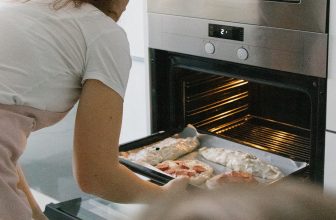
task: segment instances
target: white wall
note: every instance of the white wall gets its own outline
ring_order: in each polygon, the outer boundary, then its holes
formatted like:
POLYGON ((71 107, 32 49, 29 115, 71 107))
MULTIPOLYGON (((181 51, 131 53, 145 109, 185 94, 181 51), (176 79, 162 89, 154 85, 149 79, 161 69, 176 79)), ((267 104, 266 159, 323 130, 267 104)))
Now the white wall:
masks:
POLYGON ((128 35, 128 38, 130 43, 132 56, 144 58, 144 4, 143 0, 130 0, 126 10, 122 16, 119 22, 119 23, 125 30, 128 35))
POLYGON ((145 66, 144 62, 133 61, 132 69, 130 75, 129 81, 124 100, 124 106, 122 126, 121 134, 120 139, 120 143, 124 143, 133 140, 148 136, 149 132, 149 128, 147 114, 146 98, 147 98, 146 94, 145 81, 146 77, 145 66))
MULTIPOLYGON (((123 123, 120 142, 124 143, 128 141, 144 137, 150 134, 149 92, 148 73, 147 63, 134 60, 132 69, 125 97, 123 123)), ((145 36, 146 32, 146 25, 145 12, 146 0, 130 0, 126 10, 118 23, 126 30, 130 44, 131 54, 133 57, 142 59, 147 61, 146 38, 145 36)))

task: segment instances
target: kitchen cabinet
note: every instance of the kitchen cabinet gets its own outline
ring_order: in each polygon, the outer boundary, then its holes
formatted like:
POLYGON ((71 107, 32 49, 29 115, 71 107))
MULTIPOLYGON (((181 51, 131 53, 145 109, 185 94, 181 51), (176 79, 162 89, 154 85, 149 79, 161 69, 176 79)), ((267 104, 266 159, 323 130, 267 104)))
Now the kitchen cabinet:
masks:
POLYGON ((336 113, 335 115, 336 109, 336 55, 336 2, 332 1, 330 3, 330 11, 329 34, 329 44, 328 65, 328 69, 327 102, 327 130, 329 130, 336 131, 336 113))
POLYGON ((327 130, 336 132, 336 75, 335 78, 328 78, 327 93, 327 115, 326 128, 327 130))
POLYGON ((336 194, 336 166, 335 162, 336 152, 336 133, 326 132, 326 139, 325 158, 325 163, 324 182, 324 186, 326 191, 331 193, 336 194))

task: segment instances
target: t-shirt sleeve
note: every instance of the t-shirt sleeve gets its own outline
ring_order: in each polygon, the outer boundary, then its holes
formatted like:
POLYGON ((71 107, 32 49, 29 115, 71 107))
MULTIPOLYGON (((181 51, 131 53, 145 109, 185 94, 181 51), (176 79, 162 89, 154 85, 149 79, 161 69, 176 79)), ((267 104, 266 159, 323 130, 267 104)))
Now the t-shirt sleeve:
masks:
POLYGON ((123 98, 125 94, 130 70, 132 63, 130 54, 129 43, 127 39, 126 33, 121 29, 115 29, 110 32, 104 33, 102 34, 87 45, 86 64, 82 80, 82 85, 88 79, 93 79, 98 80, 115 91, 123 98))

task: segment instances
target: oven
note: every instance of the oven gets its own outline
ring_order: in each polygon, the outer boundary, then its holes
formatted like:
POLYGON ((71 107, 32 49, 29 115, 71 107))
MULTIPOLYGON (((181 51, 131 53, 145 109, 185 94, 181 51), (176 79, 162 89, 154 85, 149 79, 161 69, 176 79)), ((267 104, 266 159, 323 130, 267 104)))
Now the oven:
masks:
POLYGON ((301 0, 273 1, 251 0, 198 0, 188 1, 166 0, 160 1, 148 0, 149 62, 151 113, 151 132, 165 131, 184 127, 188 124, 192 124, 198 129, 217 135, 222 138, 248 146, 308 163, 309 167, 302 177, 322 185, 323 181, 326 97, 327 57, 328 38, 327 31, 327 15, 328 1, 301 0))

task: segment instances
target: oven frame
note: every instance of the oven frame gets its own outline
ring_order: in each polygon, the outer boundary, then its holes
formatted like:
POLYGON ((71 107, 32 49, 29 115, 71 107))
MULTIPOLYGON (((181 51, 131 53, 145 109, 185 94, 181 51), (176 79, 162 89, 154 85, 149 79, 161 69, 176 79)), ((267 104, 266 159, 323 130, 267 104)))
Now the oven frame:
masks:
POLYGON ((150 77, 151 125, 152 133, 163 131, 167 131, 178 128, 180 129, 186 126, 179 117, 177 111, 181 112, 181 107, 173 101, 176 97, 173 82, 169 77, 173 74, 169 73, 175 69, 181 67, 192 70, 213 74, 227 76, 267 85, 296 90, 306 93, 311 98, 311 143, 310 166, 312 173, 309 178, 314 182, 319 184, 323 184, 324 156, 325 135, 326 89, 326 79, 318 77, 308 76, 275 70, 268 69, 241 64, 178 53, 159 50, 150 48, 149 50, 150 70, 150 77), (158 89, 157 81, 156 76, 166 76, 167 80, 164 84, 169 88, 163 88, 170 92, 165 97, 159 93, 158 89), (169 100, 163 103, 162 100, 169 100))

